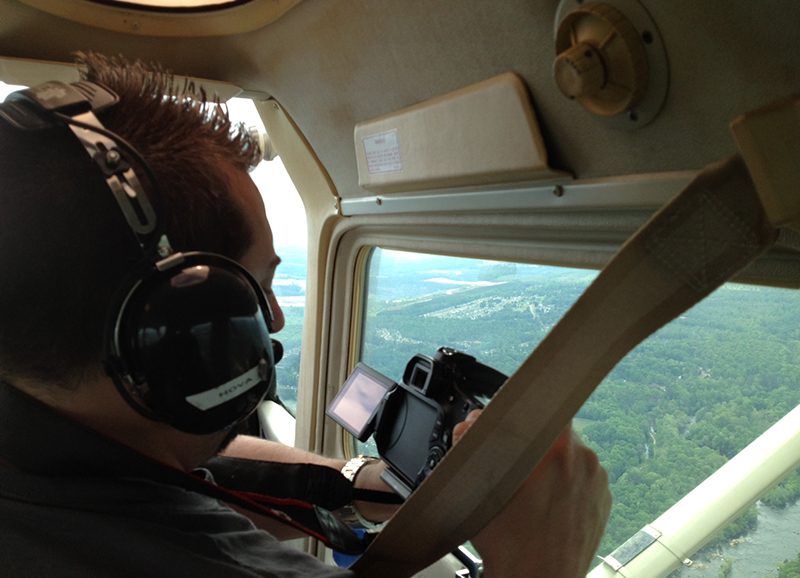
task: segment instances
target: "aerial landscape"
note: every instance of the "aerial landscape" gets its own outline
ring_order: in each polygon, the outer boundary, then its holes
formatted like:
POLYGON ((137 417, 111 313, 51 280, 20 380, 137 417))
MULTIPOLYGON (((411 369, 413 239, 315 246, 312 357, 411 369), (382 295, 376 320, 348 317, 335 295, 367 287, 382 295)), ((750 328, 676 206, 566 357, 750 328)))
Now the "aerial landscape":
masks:
MULTIPOLYGON (((587 444, 597 452, 609 475, 615 505, 599 554, 607 554, 659 515, 800 402, 800 296, 796 291, 730 283, 642 343, 617 366, 578 413, 574 424, 587 444)), ((398 381, 407 361, 417 353, 432 355, 439 346, 447 345, 466 352, 509 375, 536 346, 597 274, 593 271, 410 254, 377 249, 369 269, 362 361, 398 381)), ((800 476, 796 471, 706 546, 695 567, 678 571, 675 576, 697 577, 738 576, 780 577, 796 576, 800 541, 796 533, 789 542, 790 552, 757 573, 738 573, 731 543, 746 542, 770 510, 781 511, 795 506, 800 494, 800 476)), ((285 254, 275 287, 287 314, 287 328, 280 334, 288 353, 279 368, 282 397, 290 406, 295 400, 304 279, 303 257, 285 254)))

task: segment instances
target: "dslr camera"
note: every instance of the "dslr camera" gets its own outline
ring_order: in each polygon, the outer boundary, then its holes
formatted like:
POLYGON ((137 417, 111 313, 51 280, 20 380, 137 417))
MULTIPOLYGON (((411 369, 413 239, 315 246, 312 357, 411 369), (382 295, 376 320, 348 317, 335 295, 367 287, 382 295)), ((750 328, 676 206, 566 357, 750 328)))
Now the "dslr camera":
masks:
POLYGON ((379 454, 387 466, 381 478, 404 499, 426 478, 452 445, 452 432, 455 425, 463 420, 471 410, 483 408, 508 377, 464 353, 448 347, 440 347, 432 358, 418 353, 407 363, 401 383, 397 383, 361 362, 357 365, 328 409, 327 414, 362 442, 373 436, 379 454))

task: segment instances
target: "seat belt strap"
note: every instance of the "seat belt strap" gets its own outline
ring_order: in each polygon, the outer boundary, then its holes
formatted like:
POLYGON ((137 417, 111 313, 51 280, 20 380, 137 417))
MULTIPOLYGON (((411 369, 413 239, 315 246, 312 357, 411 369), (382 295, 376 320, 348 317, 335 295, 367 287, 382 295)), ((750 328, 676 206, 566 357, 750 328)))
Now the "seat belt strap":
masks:
POLYGON ((650 334, 700 301, 772 245, 778 232, 767 220, 757 193, 742 160, 737 156, 704 169, 678 196, 656 213, 622 248, 554 328, 499 391, 468 432, 402 506, 353 567, 359 576, 409 577, 467 541, 499 513, 599 383, 624 356, 650 334))

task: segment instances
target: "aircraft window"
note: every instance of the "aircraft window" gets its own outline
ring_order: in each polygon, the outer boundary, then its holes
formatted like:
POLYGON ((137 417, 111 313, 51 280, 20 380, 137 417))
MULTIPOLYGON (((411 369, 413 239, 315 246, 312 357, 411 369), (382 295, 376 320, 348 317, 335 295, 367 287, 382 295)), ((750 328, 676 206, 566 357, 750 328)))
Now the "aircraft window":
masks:
POLYGON ((262 161, 251 175, 262 194, 273 235, 276 251, 282 260, 274 278, 272 287, 285 318, 285 325, 277 336, 284 346, 284 356, 277 367, 278 393, 282 401, 292 412, 296 411, 300 361, 301 341, 306 289, 307 247, 305 208, 280 158, 276 157, 271 161, 262 161))
MULTIPOLYGON (((283 402, 292 412, 296 412, 302 329, 305 302, 307 249, 307 229, 305 208, 279 156, 270 161, 263 161, 249 174, 262 194, 276 250, 282 261, 276 272, 272 287, 285 316, 285 326, 276 337, 281 341, 284 347, 284 356, 277 368, 278 394, 283 402)), ((227 102, 231 119, 251 127, 256 127, 261 131, 265 130, 253 102, 249 99, 233 98, 227 102)))
POLYGON ((26 88, 26 86, 18 85, 8 84, 4 82, 0 81, 0 102, 3 102, 10 93, 26 88))
MULTIPOLYGON (((729 283, 641 344, 614 369, 579 412, 573 424, 607 468, 615 503, 599 554, 605 556, 651 522, 800 402, 800 291, 729 283)), ((361 361, 398 382, 409 359, 417 353, 432 356, 439 346, 455 347, 510 375, 595 277, 593 271, 412 253, 375 248, 368 267, 361 361)), ((784 560, 794 560, 800 553, 799 542, 786 539, 800 524, 800 472, 796 471, 693 558, 696 564, 673 574, 688 578, 716 578, 731 565, 735 576, 775 576, 784 560)), ((362 444, 358 451, 376 454, 373 444, 362 444)))

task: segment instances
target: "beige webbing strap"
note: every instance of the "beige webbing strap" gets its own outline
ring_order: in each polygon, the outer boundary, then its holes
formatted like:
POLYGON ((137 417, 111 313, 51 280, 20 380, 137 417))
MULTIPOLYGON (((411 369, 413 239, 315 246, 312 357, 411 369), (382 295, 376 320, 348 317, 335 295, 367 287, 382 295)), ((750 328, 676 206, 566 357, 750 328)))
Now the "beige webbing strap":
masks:
POLYGON ((353 568, 359 575, 386 578, 411 576, 472 537, 500 511, 605 375, 633 348, 647 336, 701 300, 771 245, 777 233, 766 220, 756 192, 742 161, 736 157, 704 170, 692 183, 633 236, 497 394, 475 424, 399 510, 353 568))

